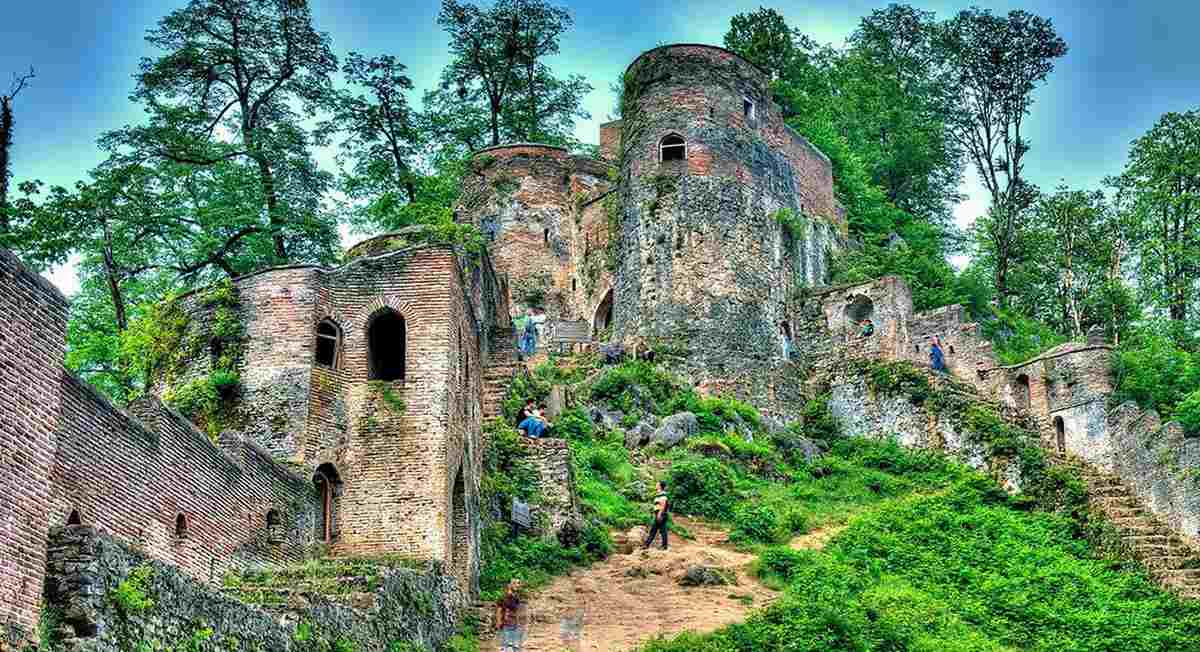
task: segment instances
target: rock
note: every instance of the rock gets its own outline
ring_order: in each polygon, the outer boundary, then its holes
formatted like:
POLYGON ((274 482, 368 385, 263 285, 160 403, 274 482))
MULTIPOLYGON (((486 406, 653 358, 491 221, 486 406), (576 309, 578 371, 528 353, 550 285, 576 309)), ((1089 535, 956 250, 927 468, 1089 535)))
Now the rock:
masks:
POLYGON ((589 414, 593 423, 601 426, 606 429, 611 430, 619 427, 624 415, 621 411, 609 410, 602 407, 592 407, 589 414))
POLYGON ((642 446, 649 442, 655 433, 655 429, 653 425, 643 420, 627 431, 625 435, 625 445, 627 449, 633 450, 642 446))
POLYGON ((619 344, 607 344, 600 347, 601 356, 606 364, 618 364, 624 360, 625 356, 625 351, 623 346, 619 344))
POLYGON ((824 446, 818 441, 802 437, 797 437, 793 448, 795 455, 803 456, 805 463, 811 463, 826 452, 824 446))
POLYGON ((903 248, 907 248, 907 243, 901 236, 894 232, 889 235, 888 240, 887 247, 892 250, 903 248))
POLYGON ((566 402, 566 388, 561 385, 554 385, 551 389, 546 401, 547 405, 547 417, 550 419, 555 419, 561 415, 565 408, 566 402))
POLYGON ((699 428, 698 420, 695 414, 688 412, 682 412, 670 416, 663 419, 661 426, 655 431, 651 441, 664 447, 669 448, 696 434, 699 428))
POLYGON ((678 579, 679 586, 716 586, 736 584, 736 576, 730 571, 723 569, 696 564, 688 566, 683 576, 678 579))

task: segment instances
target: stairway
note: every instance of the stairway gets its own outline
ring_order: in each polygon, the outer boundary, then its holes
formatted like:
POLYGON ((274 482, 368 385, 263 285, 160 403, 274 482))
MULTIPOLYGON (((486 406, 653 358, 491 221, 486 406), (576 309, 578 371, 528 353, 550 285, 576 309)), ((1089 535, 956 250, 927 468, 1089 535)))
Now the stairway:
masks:
POLYGON ((1146 509, 1136 495, 1119 477, 1101 470, 1073 456, 1057 454, 1049 456, 1056 463, 1076 470, 1086 484, 1090 505, 1105 515, 1106 519, 1117 531, 1123 544, 1145 567, 1149 575, 1159 584, 1185 598, 1200 599, 1200 553, 1159 520, 1153 513, 1146 509))
POLYGON ((985 397, 974 387, 930 371, 931 385, 935 388, 990 405, 1010 422, 1039 434, 1039 440, 1049 463, 1075 471, 1085 484, 1090 506, 1104 515, 1106 521, 1116 529, 1122 544, 1133 558, 1141 562, 1152 579, 1161 586, 1185 599, 1200 599, 1200 553, 1155 516, 1118 476, 1104 471, 1072 455, 1054 450, 1054 429, 1049 419, 1026 410, 1003 409, 998 401, 985 397))
POLYGON ((486 364, 483 369, 483 380, 482 413, 484 419, 503 416, 503 402, 507 398, 512 378, 526 370, 525 363, 519 360, 513 330, 494 332, 491 339, 491 350, 486 364))

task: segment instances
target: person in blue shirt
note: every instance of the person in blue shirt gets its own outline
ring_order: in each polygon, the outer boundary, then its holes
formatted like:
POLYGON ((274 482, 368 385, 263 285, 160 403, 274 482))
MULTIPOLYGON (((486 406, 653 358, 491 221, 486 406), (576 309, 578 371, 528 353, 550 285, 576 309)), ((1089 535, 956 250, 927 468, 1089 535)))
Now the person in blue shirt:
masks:
POLYGON ((944 358, 944 355, 939 338, 935 335, 932 339, 932 344, 930 350, 930 357, 931 367, 936 371, 940 373, 948 373, 944 358))

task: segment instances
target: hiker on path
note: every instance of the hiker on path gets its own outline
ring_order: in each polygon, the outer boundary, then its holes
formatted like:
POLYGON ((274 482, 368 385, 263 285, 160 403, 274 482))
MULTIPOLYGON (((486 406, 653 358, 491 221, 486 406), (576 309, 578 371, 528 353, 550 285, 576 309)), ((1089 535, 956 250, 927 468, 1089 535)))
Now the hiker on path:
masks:
POLYGON ((932 344, 930 350, 930 360, 932 368, 939 373, 947 373, 948 371, 945 363, 944 354, 938 336, 934 335, 932 339, 932 344))
POLYGON ((536 348, 537 336, 537 329, 533 319, 532 313, 527 312, 522 337, 520 343, 520 350, 527 357, 532 355, 536 348))
POLYGON ((869 319, 864 319, 861 323, 862 327, 860 332, 860 336, 864 338, 870 337, 874 332, 875 328, 873 322, 869 319))
POLYGON ((644 550, 649 548, 656 535, 661 533, 661 549, 668 550, 668 529, 669 501, 666 491, 666 483, 660 480, 657 484, 657 492, 653 501, 654 507, 653 524, 643 546, 644 550))
POLYGON ((525 636, 525 628, 523 622, 524 605, 519 596, 520 581, 514 578, 509 583, 504 594, 496 605, 496 626, 500 636, 500 652, 520 652, 525 636))

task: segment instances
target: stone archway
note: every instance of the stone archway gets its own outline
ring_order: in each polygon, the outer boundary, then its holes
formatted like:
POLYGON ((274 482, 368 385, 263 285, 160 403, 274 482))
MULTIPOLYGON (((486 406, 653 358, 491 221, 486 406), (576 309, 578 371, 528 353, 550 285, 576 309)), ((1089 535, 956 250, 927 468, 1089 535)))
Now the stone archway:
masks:
POLYGON ((470 554, 471 546, 470 517, 468 508, 464 474, 466 464, 465 460, 460 465, 453 484, 451 497, 450 558, 449 566, 453 574, 460 579, 464 587, 470 586, 471 576, 471 565, 470 554))
POLYGON ((614 293, 612 288, 609 288, 594 312, 592 323, 592 331, 594 336, 597 335, 612 324, 614 304, 614 293))

